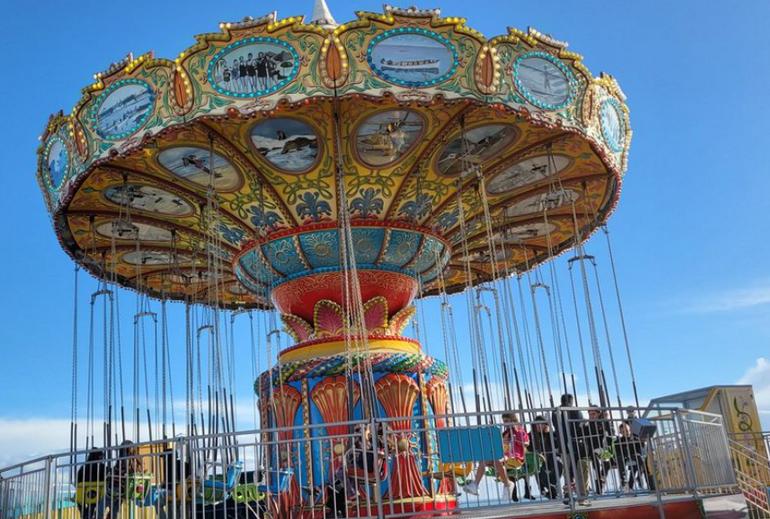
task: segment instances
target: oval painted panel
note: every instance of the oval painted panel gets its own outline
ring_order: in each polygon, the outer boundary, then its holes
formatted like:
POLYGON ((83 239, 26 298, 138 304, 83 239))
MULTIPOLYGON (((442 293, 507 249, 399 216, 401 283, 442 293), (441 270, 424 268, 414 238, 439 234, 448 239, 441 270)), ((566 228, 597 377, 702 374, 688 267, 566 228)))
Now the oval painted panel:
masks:
POLYGON ((625 143, 625 124, 620 105, 615 99, 606 99, 601 106, 601 128, 604 139, 612 151, 617 153, 622 151, 625 143))
POLYGON ((418 114, 410 110, 390 110, 372 115, 361 123, 356 132, 356 150, 361 160, 370 166, 381 167, 393 163, 402 158, 411 148, 423 132, 424 124, 422 117, 418 114))
MULTIPOLYGON (((485 248, 482 250, 471 251, 468 255, 462 255, 457 258, 463 263, 470 262, 476 262, 489 263, 490 257, 488 250, 485 248)), ((495 261, 504 261, 510 259, 513 255, 513 251, 509 248, 496 248, 495 253, 495 261)))
POLYGON ((425 87, 435 85, 449 79, 454 73, 458 65, 457 53, 450 41, 437 33, 417 28, 400 28, 385 32, 372 39, 367 51, 367 60, 373 72, 384 80, 403 86, 416 87, 425 87))
POLYGON ((526 240, 541 237, 554 232, 557 228, 556 225, 550 222, 535 222, 527 224, 513 227, 503 232, 502 237, 503 244, 515 244, 520 243, 526 240))
POLYGON ((253 37, 237 41, 225 47, 214 56, 208 67, 208 77, 210 83, 216 91, 222 94, 235 97, 257 97, 272 94, 287 85, 297 74, 299 67, 299 56, 292 46, 278 39, 266 37, 253 37))
POLYGON ((541 213, 545 210, 553 210, 562 207, 575 201, 580 197, 579 193, 570 189, 559 189, 561 190, 551 191, 544 193, 540 193, 520 200, 506 208, 503 213, 505 217, 509 218, 537 213, 541 213))
POLYGON ((319 155, 319 141, 316 133, 310 125, 297 119, 282 117, 283 118, 267 119, 256 124, 251 131, 251 140, 260 155, 270 163, 282 170, 295 173, 306 171, 316 163, 319 155))
POLYGON ((212 273, 209 271, 203 270, 193 271, 188 269, 187 273, 183 273, 164 275, 168 281, 181 285, 197 284, 204 283, 215 279, 219 280, 223 279, 224 275, 220 273, 212 273))
POLYGON ((127 263, 132 265, 153 266, 179 264, 189 264, 192 260, 190 256, 182 254, 177 254, 175 259, 173 252, 163 251, 133 251, 123 255, 122 260, 127 263))
POLYGON ((135 184, 120 185, 108 187, 104 192, 105 199, 122 207, 130 207, 137 210, 166 215, 181 216, 193 213, 193 207, 184 199, 163 189, 151 186, 135 184))
POLYGON ((501 194, 512 190, 550 177, 558 173, 570 165, 570 158, 563 155, 552 155, 553 163, 549 168, 549 155, 543 155, 523 160, 503 170, 486 183, 486 187, 488 192, 493 195, 501 194))
POLYGON ((172 232, 164 228, 138 222, 131 223, 119 220, 112 221, 103 223, 96 227, 96 232, 105 237, 127 240, 133 240, 163 242, 171 241, 172 237, 172 232))
POLYGON ((252 293, 247 289, 240 283, 236 283, 229 286, 227 289, 231 294, 238 296, 243 296, 252 293))
POLYGON ((519 56, 514 63, 514 80, 519 91, 529 102, 540 108, 548 110, 554 110, 562 108, 571 103, 574 97, 574 74, 559 60, 546 52, 532 52, 519 56))
POLYGON ((154 95, 150 86, 145 81, 131 79, 116 82, 104 92, 97 102, 92 120, 95 131, 100 137, 110 140, 122 139, 132 134, 144 125, 153 109, 154 95))
POLYGON ((488 124, 490 125, 479 126, 466 131, 464 135, 457 137, 444 146, 436 161, 436 169, 441 175, 454 176, 461 174, 467 165, 482 163, 497 155, 515 141, 517 132, 514 126, 503 124, 488 124))
POLYGON ((54 137, 47 144, 45 156, 45 165, 48 173, 44 176, 49 188, 55 190, 59 189, 68 175, 70 162, 69 157, 69 153, 63 140, 58 137, 54 137))
POLYGON ((212 154, 208 149, 192 146, 179 146, 165 149, 158 154, 158 162, 173 174, 181 178, 202 186, 208 186, 212 175, 214 188, 219 191, 231 191, 239 187, 241 183, 241 178, 233 165, 225 158, 216 152, 212 154), (213 171, 209 161, 213 158, 213 171))

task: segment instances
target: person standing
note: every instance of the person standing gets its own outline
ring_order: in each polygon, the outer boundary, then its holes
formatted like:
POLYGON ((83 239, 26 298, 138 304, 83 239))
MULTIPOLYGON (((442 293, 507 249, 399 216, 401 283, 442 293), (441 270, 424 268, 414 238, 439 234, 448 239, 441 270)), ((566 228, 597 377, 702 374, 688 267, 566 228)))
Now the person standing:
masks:
POLYGON ((247 67, 244 56, 240 56, 238 59, 238 72, 240 85, 241 89, 240 91, 245 93, 249 91, 248 84, 248 74, 247 67))
POLYGON ((268 59, 264 52, 259 52, 256 61, 256 73, 258 89, 261 90, 266 90, 268 86, 268 59))
POLYGON ((565 470, 565 503, 569 505, 572 484, 574 483, 577 489, 578 504, 589 507, 588 488, 591 465, 590 455, 586 458, 585 444, 584 440, 586 433, 584 416, 579 409, 569 409, 574 407, 574 396, 568 393, 561 396, 561 405, 554 412, 552 416, 552 422, 556 428, 558 441, 561 451, 561 457, 565 470))
POLYGON ((240 70, 237 58, 234 58, 232 64, 230 68, 231 76, 231 90, 236 92, 240 92, 240 70))
POLYGON ((247 55, 246 67, 248 79, 248 86, 250 92, 255 92, 258 90, 256 76, 256 60, 251 52, 247 55))
POLYGON ((558 485, 561 474, 562 465, 558 455, 557 437, 553 432, 549 423, 543 416, 536 416, 533 423, 530 435, 531 441, 530 448, 535 454, 543 457, 544 461, 541 465, 538 474, 538 483, 541 495, 552 500, 558 498, 558 485))

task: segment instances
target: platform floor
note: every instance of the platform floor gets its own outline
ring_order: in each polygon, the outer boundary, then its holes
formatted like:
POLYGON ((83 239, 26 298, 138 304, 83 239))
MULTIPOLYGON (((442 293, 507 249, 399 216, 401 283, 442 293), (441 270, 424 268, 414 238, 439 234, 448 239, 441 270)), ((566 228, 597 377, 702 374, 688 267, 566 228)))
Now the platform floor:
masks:
MULTIPOLYGON (((591 500, 591 506, 578 506, 575 513, 589 519, 620 517, 626 519, 659 518, 658 498, 654 495, 642 495, 634 497, 603 497, 591 500)), ((483 519, 540 518, 545 519, 556 518, 563 519, 569 516, 570 508, 559 501, 537 501, 530 503, 519 503, 508 506, 458 509, 456 513, 450 516, 454 519, 483 519)), ((662 496, 661 500, 664 506, 665 516, 670 519, 697 519, 703 517, 698 500, 690 496, 662 496)))
POLYGON ((707 519, 744 519, 749 517, 748 510, 745 500, 742 495, 727 495, 707 498, 703 500, 704 507, 707 519))

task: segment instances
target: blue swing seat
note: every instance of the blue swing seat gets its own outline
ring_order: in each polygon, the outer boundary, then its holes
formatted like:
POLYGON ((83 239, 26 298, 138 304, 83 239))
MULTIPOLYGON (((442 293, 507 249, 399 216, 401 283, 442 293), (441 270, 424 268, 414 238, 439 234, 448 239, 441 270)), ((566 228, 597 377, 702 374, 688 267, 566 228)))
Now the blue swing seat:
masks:
POLYGON ((291 480, 294 474, 293 469, 284 469, 280 470, 274 470, 268 471, 269 476, 268 480, 270 484, 259 484, 257 488, 259 492, 267 494, 278 494, 287 491, 289 488, 291 480))
POLYGON ((439 457, 442 463, 484 462, 502 459, 504 455, 501 429, 497 426, 476 426, 474 427, 452 428, 443 428, 437 430, 439 457))
POLYGON ((237 461, 228 466, 225 476, 221 477, 208 478, 201 482, 201 491, 204 503, 218 502, 225 499, 236 485, 243 469, 243 462, 237 461))

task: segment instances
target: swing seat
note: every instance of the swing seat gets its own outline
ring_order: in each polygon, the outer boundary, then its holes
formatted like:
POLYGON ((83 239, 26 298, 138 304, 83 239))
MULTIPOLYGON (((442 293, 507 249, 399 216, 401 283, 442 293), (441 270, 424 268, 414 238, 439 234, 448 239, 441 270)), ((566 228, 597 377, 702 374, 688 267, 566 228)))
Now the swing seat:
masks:
POLYGON ((293 469, 284 469, 282 470, 272 470, 267 472, 269 475, 269 484, 261 484, 257 485, 257 490, 264 494, 279 494, 288 490, 294 474, 293 469))
POLYGON ((96 505, 104 497, 106 484, 104 481, 96 481, 94 482, 80 482, 76 484, 75 499, 75 504, 82 506, 89 506, 96 505))
POLYGON ((544 455, 529 451, 525 453, 525 460, 518 460, 518 467, 512 468, 508 468, 506 471, 510 480, 514 481, 536 475, 540 472, 541 468, 545 462, 544 455))
POLYGON ((439 458, 445 464, 463 464, 475 462, 484 462, 501 459, 504 455, 503 448, 502 434, 500 428, 496 426, 478 426, 463 428, 444 428, 437 431, 439 458))
POLYGON ((204 503, 209 503, 222 501, 226 498, 230 491, 232 491, 240 477, 243 468, 243 464, 240 460, 228 466, 227 470, 224 476, 216 476, 206 479, 201 482, 201 492, 204 503))
POLYGON ((152 474, 148 473, 136 473, 126 476, 126 482, 125 495, 127 500, 132 500, 138 505, 143 504, 151 487, 152 474))
POLYGON ((237 485, 233 488, 232 495, 233 498, 236 503, 244 503, 257 502, 263 500, 265 496, 262 492, 260 492, 257 485, 252 483, 247 484, 241 484, 237 485))
POLYGON ((442 463, 441 466, 442 479, 449 476, 465 478, 472 472, 473 468, 473 463, 442 463))
MULTIPOLYGON (((369 485, 377 483, 378 477, 380 482, 384 481, 387 477, 388 473, 388 464, 385 458, 385 453, 379 450, 374 457, 374 463, 370 463, 368 467, 360 466, 354 461, 348 463, 345 469, 345 475, 360 485, 369 485)), ((355 456, 355 451, 349 451, 349 454, 353 454, 353 460, 357 459, 355 456)))
POLYGON ((162 498, 165 493, 165 489, 152 485, 147 492, 142 506, 148 507, 153 506, 162 498))
POLYGON ((614 459, 614 454, 610 448, 606 448, 604 449, 600 449, 596 452, 597 458, 601 461, 610 461, 614 459))
POLYGON ((616 457, 615 452, 615 446, 616 438, 613 437, 611 441, 609 446, 605 448, 599 448, 595 449, 594 453, 597 460, 605 462, 609 462, 615 460, 616 457))

